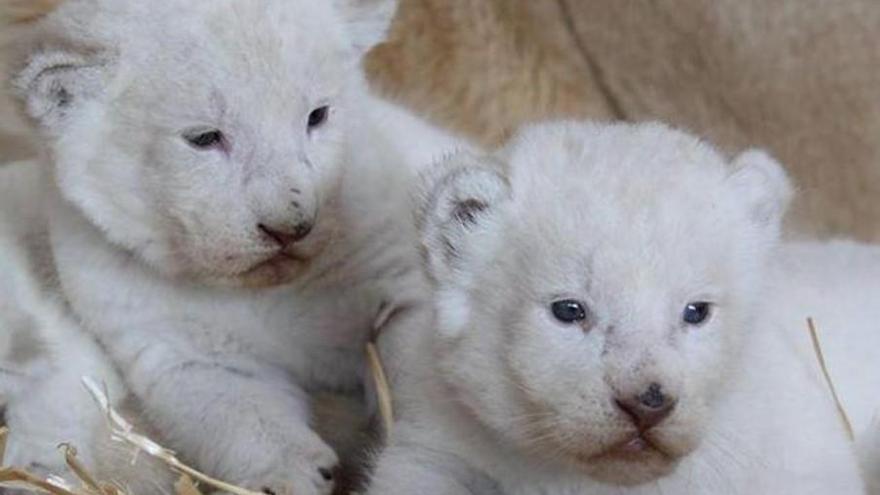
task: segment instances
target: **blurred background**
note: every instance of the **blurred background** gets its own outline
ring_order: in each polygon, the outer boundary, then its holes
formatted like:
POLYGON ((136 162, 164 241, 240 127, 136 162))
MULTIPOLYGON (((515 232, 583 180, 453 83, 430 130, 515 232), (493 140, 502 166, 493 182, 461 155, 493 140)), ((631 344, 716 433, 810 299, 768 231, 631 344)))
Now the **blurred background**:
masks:
MULTIPOLYGON (((439 124, 453 128, 487 146, 495 147, 523 123, 552 118, 581 118, 637 120, 660 119, 704 136, 731 153, 753 146, 765 147, 786 165, 800 190, 789 223, 796 234, 880 241, 880 0, 402 0, 389 41, 372 52, 367 61, 367 70, 376 90, 416 110, 439 124)), ((32 150, 7 104, 0 103, 0 161, 27 156, 32 150)), ((53 0, 28 0, 27 7, 38 6, 53 0)))

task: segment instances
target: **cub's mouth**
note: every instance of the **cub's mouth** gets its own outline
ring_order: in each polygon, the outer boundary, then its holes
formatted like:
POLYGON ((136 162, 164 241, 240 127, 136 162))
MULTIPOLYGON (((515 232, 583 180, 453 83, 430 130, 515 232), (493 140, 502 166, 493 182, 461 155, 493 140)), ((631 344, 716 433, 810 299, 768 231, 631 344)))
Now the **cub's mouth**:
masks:
POLYGON ((294 281, 320 257, 328 245, 332 244, 332 232, 317 229, 301 241, 278 247, 264 253, 257 259, 252 261, 251 265, 240 272, 235 276, 236 282, 245 287, 258 288, 265 288, 290 283, 294 281))
POLYGON ((656 455, 668 457, 673 460, 673 455, 668 453, 663 447, 644 434, 635 434, 622 441, 617 443, 610 448, 591 457, 594 460, 608 458, 638 461, 647 457, 656 455))
POLYGON ((587 456, 579 457, 578 461, 586 470, 589 476, 601 482, 620 485, 636 485, 653 481, 669 474, 675 469, 681 459, 680 455, 675 454, 660 442, 652 438, 649 433, 635 433, 616 443, 601 452, 587 456))
POLYGON ((304 263, 308 262, 310 258, 306 253, 289 250, 284 250, 270 256, 266 259, 256 264, 252 271, 260 267, 260 266, 291 263, 304 263))
POLYGON ((288 249, 270 255, 244 272, 238 277, 246 287, 258 288, 279 285, 293 281, 309 263, 312 258, 306 253, 288 249))

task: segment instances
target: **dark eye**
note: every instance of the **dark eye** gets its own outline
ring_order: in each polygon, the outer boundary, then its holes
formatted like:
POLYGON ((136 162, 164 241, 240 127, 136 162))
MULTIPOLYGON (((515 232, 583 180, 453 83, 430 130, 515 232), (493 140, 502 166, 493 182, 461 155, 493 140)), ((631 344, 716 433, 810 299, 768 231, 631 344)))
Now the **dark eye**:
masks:
POLYGON ((323 106, 316 109, 311 112, 308 118, 308 126, 309 130, 311 130, 321 126, 326 122, 329 114, 329 106, 323 106))
POLYGON ((219 146, 222 144, 224 137, 222 132, 218 130, 209 130, 209 131, 188 135, 185 136, 186 141, 193 146, 199 149, 207 149, 219 146))
POLYGON ((575 300, 563 300, 552 303, 551 307, 554 317, 564 323, 573 323, 582 321, 586 319, 587 315, 586 309, 584 304, 575 300))
POLYGON ((704 323, 709 317, 711 313, 711 303, 705 302, 693 302, 688 304, 687 304, 683 312, 683 321, 690 325, 698 325, 704 323))

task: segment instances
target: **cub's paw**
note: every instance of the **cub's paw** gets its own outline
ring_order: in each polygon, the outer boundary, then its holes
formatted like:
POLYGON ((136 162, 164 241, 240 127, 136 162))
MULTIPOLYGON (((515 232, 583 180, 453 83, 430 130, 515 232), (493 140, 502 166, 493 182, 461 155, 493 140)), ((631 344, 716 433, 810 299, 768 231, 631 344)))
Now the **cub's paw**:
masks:
POLYGON ((334 490, 339 460, 335 452, 315 434, 309 430, 299 435, 295 442, 291 443, 284 451, 279 453, 272 466, 263 476, 256 476, 238 483, 244 487, 271 495, 330 495, 334 490))

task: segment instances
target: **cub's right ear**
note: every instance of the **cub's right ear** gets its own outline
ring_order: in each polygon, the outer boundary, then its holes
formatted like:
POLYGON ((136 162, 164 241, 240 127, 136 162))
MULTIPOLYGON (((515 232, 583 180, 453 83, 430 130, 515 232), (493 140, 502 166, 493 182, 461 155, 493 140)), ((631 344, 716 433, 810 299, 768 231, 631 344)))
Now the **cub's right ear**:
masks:
POLYGON ((429 170, 423 181, 421 208, 418 215, 418 223, 429 275, 437 281, 447 280, 467 262, 472 240, 486 229, 487 225, 496 219, 498 211, 510 198, 511 193, 509 183, 501 174, 501 165, 489 157, 477 157, 465 152, 461 152, 448 158, 429 170))
POLYGON ((14 92, 24 105, 27 115, 35 120, 45 131, 54 132, 62 128, 71 117, 90 103, 101 99, 105 91, 113 64, 109 56, 96 53, 82 53, 64 50, 49 50, 36 53, 29 58, 12 82, 14 92))

